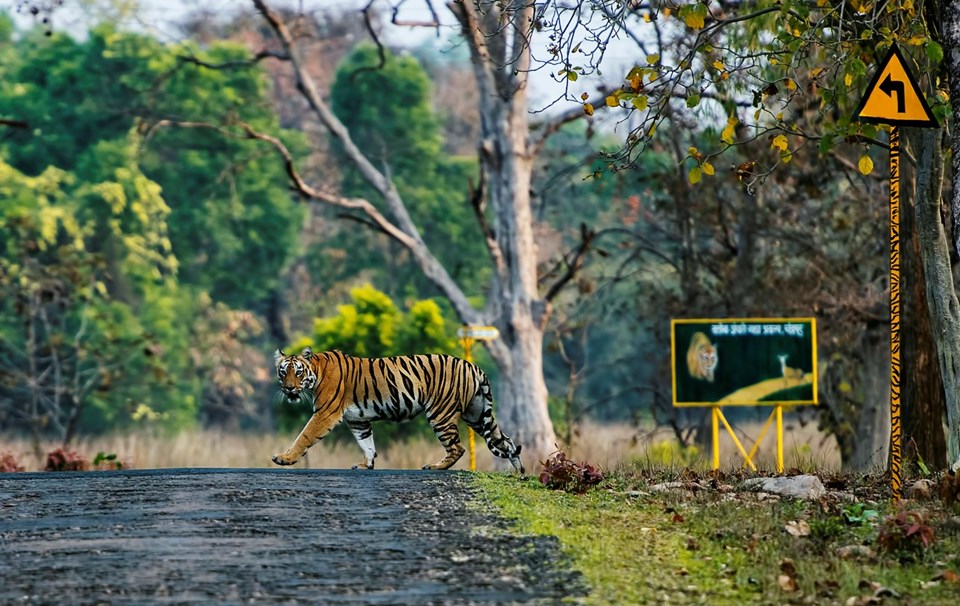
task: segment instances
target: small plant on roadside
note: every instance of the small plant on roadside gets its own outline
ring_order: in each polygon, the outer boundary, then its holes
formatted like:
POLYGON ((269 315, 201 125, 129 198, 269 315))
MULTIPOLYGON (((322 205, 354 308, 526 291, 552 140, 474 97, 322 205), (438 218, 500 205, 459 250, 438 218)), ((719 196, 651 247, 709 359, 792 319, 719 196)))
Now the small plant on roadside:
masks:
POLYGON ((17 472, 22 472, 26 469, 20 465, 15 456, 15 455, 9 452, 0 453, 0 473, 17 472))
POLYGON ((840 518, 833 516, 826 516, 811 519, 809 523, 810 534, 811 538, 822 543, 828 543, 838 540, 847 532, 846 526, 840 518))
POLYGON ((869 508, 865 505, 861 503, 852 504, 844 506, 842 510, 842 514, 847 524, 857 526, 861 526, 879 519, 879 512, 875 509, 869 508))
POLYGON ((927 522, 923 514, 917 511, 908 511, 904 510, 895 515, 887 516, 881 524, 876 543, 880 549, 885 552, 898 555, 901 560, 913 559, 916 555, 928 549, 934 543, 934 530, 927 522))
POLYGON ((89 467, 89 463, 79 453, 62 448, 58 448, 48 453, 46 462, 45 471, 86 471, 89 467))
POLYGON ((92 464, 95 469, 102 470, 122 470, 128 466, 121 461, 115 453, 105 453, 101 451, 94 458, 92 464))
POLYGON ((566 456, 562 451, 558 450, 543 463, 543 470, 539 476, 540 482, 548 488, 578 494, 584 493, 591 487, 603 480, 604 476, 599 468, 584 462, 576 462, 566 456))

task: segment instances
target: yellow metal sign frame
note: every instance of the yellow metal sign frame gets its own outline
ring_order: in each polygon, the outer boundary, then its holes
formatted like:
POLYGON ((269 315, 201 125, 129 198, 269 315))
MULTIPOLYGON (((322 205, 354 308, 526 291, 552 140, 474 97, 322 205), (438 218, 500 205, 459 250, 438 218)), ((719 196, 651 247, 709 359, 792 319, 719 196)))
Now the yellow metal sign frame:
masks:
POLYGON ((720 469, 719 421, 722 422, 726 430, 743 458, 743 463, 741 467, 748 466, 754 471, 758 470, 753 460, 771 424, 775 419, 776 443, 776 473, 783 473, 784 469, 783 442, 783 409, 787 406, 783 404, 775 404, 752 448, 747 452, 723 414, 720 406, 711 406, 712 426, 712 455, 713 469, 720 469))

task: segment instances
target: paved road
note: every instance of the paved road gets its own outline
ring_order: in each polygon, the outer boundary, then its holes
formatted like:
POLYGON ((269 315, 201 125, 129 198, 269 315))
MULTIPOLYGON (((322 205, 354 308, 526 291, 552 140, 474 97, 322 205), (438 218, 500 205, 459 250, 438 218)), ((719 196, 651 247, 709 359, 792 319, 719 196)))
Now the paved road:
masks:
POLYGON ((578 575, 568 572, 555 540, 512 535, 503 521, 473 504, 469 475, 461 472, 369 472, 298 470, 158 470, 75 473, 0 474, 0 604, 26 603, 91 604, 194 603, 478 604, 491 603, 553 603, 582 591, 578 575))

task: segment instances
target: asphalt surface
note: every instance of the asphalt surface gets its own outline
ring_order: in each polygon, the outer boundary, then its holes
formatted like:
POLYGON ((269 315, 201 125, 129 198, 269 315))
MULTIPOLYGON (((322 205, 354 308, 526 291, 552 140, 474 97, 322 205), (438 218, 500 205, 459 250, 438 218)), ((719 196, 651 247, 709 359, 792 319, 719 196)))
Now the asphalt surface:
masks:
POLYGON ((103 472, 0 474, 0 604, 147 604, 217 603, 244 604, 552 604, 585 591, 552 537, 519 536, 475 499, 468 474, 459 472, 183 469, 103 472))

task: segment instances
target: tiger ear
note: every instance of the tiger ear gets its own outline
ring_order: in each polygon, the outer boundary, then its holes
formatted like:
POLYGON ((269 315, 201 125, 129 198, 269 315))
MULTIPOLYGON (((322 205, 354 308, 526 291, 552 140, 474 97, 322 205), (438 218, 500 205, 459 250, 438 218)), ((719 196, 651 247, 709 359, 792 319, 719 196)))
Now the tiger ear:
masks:
POLYGON ((286 356, 285 355, 282 351, 282 349, 277 349, 274 354, 274 358, 275 366, 279 367, 279 363, 282 358, 286 356))
POLYGON ((301 355, 304 359, 308 360, 312 357, 313 353, 311 349, 312 348, 306 347, 302 350, 301 355))

